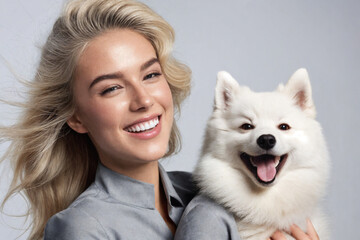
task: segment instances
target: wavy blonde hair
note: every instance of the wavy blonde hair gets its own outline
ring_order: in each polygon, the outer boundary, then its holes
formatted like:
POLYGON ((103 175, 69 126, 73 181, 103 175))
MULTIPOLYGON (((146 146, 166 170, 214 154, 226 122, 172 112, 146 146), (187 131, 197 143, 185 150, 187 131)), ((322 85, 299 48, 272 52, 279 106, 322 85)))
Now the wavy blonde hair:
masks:
MULTIPOLYGON (((171 89, 176 112, 180 110, 180 103, 189 95, 191 72, 187 66, 178 62, 171 54, 174 40, 174 31, 168 23, 144 4, 129 0, 77 0, 67 3, 62 15, 58 18, 43 48, 40 62, 34 80, 29 83, 29 98, 23 106, 24 110, 19 122, 14 125, 0 128, 1 139, 11 141, 10 147, 3 157, 11 159, 14 167, 14 176, 9 190, 2 205, 15 193, 24 193, 30 204, 28 213, 32 218, 30 239, 42 239, 45 225, 49 218, 56 213, 66 208, 93 182, 98 162, 98 155, 92 143, 86 134, 78 134, 69 127, 66 122, 73 114, 75 109, 72 89, 73 75, 79 58, 89 42, 95 37, 110 29, 123 28, 130 29, 141 34, 150 41, 156 52, 163 71, 171 89)), ((180 137, 175 121, 170 136, 167 156, 177 152, 180 147, 180 137)))

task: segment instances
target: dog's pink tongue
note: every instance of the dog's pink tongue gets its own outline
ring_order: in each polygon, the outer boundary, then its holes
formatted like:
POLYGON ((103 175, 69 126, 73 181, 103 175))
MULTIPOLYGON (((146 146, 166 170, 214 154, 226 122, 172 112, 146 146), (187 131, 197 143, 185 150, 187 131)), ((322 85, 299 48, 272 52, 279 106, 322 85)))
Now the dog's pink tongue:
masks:
POLYGON ((275 159, 270 157, 265 156, 263 157, 257 157, 253 159, 254 164, 257 166, 257 174, 260 179, 265 182, 269 182, 273 180, 276 174, 275 159))

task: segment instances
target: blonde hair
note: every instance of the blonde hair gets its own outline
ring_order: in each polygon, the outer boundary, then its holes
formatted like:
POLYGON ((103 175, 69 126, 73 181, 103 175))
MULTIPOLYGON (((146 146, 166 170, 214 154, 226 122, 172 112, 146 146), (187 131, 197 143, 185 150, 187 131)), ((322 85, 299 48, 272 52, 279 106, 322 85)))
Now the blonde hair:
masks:
MULTIPOLYGON (((119 28, 127 28, 142 34, 153 45, 168 83, 172 92, 175 110, 179 112, 181 102, 189 95, 191 73, 188 67, 180 63, 171 55, 174 38, 174 31, 168 23, 144 4, 129 0, 76 0, 68 3, 63 13, 57 20, 42 50, 41 60, 34 79, 29 85, 29 98, 24 105, 24 111, 20 121, 13 126, 0 128, 1 138, 12 142, 4 157, 12 160, 14 171, 14 176, 8 193, 2 205, 15 193, 24 192, 30 204, 29 210, 27 214, 32 216, 30 239, 38 239, 42 238, 45 225, 49 218, 56 213, 66 208, 93 182, 98 162, 98 155, 92 143, 87 135, 78 134, 65 123, 73 114, 75 109, 72 92, 72 84, 74 72, 78 59, 81 54, 92 39, 107 30, 119 28)), ((175 121, 171 133, 167 156, 179 150, 180 146, 180 137, 175 121)))

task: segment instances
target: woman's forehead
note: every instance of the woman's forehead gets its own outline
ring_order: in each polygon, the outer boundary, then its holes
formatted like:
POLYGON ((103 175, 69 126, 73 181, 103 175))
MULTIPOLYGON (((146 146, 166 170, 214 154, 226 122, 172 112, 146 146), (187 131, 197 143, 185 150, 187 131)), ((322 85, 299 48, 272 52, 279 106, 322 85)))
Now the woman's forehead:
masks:
POLYGON ((100 75, 109 73, 136 69, 141 70, 141 65, 152 58, 156 58, 156 53, 151 43, 144 37, 140 34, 134 31, 125 29, 117 29, 106 32, 90 41, 88 45, 80 57, 77 65, 75 74, 76 78, 83 77, 93 79, 100 75))

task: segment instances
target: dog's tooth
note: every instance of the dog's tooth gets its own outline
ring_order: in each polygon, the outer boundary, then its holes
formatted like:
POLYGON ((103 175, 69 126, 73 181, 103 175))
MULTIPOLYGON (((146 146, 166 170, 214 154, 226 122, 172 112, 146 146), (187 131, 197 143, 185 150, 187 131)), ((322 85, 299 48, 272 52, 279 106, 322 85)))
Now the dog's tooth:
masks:
POLYGON ((251 163, 253 167, 257 167, 253 160, 253 157, 250 157, 250 163, 251 163))
POLYGON ((278 166, 280 161, 279 160, 275 160, 275 167, 277 167, 278 166))
POLYGON ((277 167, 279 165, 281 157, 280 156, 276 156, 274 161, 275 163, 275 167, 277 167))

